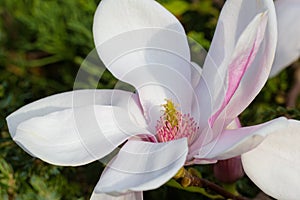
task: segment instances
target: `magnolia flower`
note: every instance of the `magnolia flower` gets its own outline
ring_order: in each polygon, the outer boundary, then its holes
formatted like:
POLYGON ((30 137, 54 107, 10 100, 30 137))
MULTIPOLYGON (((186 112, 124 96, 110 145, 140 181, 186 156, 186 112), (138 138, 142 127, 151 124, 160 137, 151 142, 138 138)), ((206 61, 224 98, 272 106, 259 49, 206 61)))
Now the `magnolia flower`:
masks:
POLYGON ((278 74, 282 70, 286 67, 290 65, 294 62, 299 59, 300 55, 300 25, 298 20, 300 16, 300 0, 275 0, 275 7, 277 16, 278 26, 278 39, 276 52, 274 61, 272 69, 270 75, 272 77, 278 74))
POLYGON ((211 46, 202 71, 191 62, 190 53, 184 30, 178 20, 154 0, 102 0, 96 11, 93 28, 95 44, 101 59, 115 77, 135 87, 136 93, 118 90, 80 90, 54 95, 32 103, 21 108, 7 117, 8 126, 12 138, 28 153, 49 163, 65 166, 78 166, 98 160, 106 156, 119 146, 119 150, 106 166, 95 188, 91 199, 142 199, 142 191, 157 188, 172 178, 183 165, 209 163, 242 155, 243 164, 247 174, 266 192, 275 197, 289 198, 299 193, 299 146, 296 142, 299 137, 297 131, 300 127, 299 122, 280 118, 255 126, 232 129, 228 128, 257 95, 267 80, 275 53, 277 34, 275 11, 272 0, 227 0, 222 10, 211 46), (254 148, 251 152, 243 154, 254 148))

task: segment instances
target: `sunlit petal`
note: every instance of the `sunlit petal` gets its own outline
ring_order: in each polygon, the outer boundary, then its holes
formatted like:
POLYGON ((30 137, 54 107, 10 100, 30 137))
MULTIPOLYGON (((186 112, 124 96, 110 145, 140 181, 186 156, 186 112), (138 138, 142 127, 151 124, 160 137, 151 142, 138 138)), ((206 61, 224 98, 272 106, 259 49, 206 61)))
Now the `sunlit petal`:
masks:
POLYGON ((299 185, 300 187, 300 147, 299 143, 300 139, 300 122, 295 120, 289 120, 286 128, 274 131, 274 133, 268 135, 260 145, 248 153, 242 155, 242 160, 245 171, 250 178, 259 187, 267 194, 277 199, 284 199, 288 200, 293 199, 298 199, 300 195, 299 185))

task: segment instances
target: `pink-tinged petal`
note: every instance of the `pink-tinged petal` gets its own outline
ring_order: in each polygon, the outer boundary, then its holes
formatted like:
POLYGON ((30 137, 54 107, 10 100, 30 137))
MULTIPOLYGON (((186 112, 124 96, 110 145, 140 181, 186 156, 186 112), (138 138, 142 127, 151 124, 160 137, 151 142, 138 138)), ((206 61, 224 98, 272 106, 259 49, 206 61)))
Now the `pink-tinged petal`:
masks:
POLYGON ((237 89, 240 83, 240 82, 246 71, 251 65, 255 58, 261 43, 264 38, 264 35, 267 23, 268 16, 267 13, 260 13, 254 18, 241 35, 238 40, 228 67, 228 80, 227 88, 224 99, 221 106, 217 112, 209 119, 210 125, 213 126, 213 123, 229 102, 237 89))
POLYGON ((174 140, 166 143, 153 143, 137 141, 128 141, 122 148, 119 153, 108 165, 104 171, 94 191, 97 193, 122 193, 130 191, 139 191, 155 189, 162 185, 174 176, 185 163, 188 150, 186 137, 178 140, 174 140))
POLYGON ((266 137, 264 141, 259 146, 247 153, 242 155, 242 161, 245 172, 255 184, 267 194, 277 199, 284 199, 288 200, 293 199, 298 199, 300 195, 299 185, 300 187, 300 147, 299 143, 300 139, 300 122, 295 120, 289 120, 286 128, 278 130, 266 137))
MULTIPOLYGON (((202 130, 201 134, 197 140, 191 145, 190 146, 190 152, 188 156, 188 164, 201 164, 214 163, 218 161, 216 160, 200 158, 194 158, 195 154, 198 154, 199 150, 199 147, 213 144, 217 141, 219 136, 222 131, 223 133, 223 123, 219 123, 218 126, 214 126, 214 129, 207 127, 208 128, 202 130)), ((238 118, 236 118, 225 128, 228 129, 236 129, 241 128, 241 124, 238 118)))
POLYGON ((276 16, 273 1, 246 1, 249 2, 259 2, 257 6, 261 6, 268 11, 268 21, 266 29, 264 38, 262 42, 255 58, 251 65, 245 73, 236 91, 232 97, 230 101, 226 107, 225 125, 227 125, 231 120, 239 115, 252 101, 260 91, 267 80, 270 72, 274 57, 275 53, 277 37, 277 29, 276 16))
MULTIPOLYGON (((202 158, 200 159, 195 159, 194 157, 194 153, 199 151, 199 147, 202 146, 204 146, 210 143, 219 136, 221 132, 223 132, 224 121, 223 123, 219 123, 212 128, 208 127, 207 128, 202 130, 202 132, 200 136, 190 147, 190 153, 188 157, 192 162, 202 164, 209 163, 213 163, 217 161, 218 160, 206 160, 202 158)), ((236 117, 232 122, 227 125, 226 129, 234 129, 241 128, 241 125, 239 119, 236 117)), ((215 142, 217 140, 213 141, 215 142)))
POLYGON ((115 196, 103 193, 98 193, 98 194, 93 192, 92 197, 91 195, 90 200, 143 200, 143 192, 131 192, 117 196, 115 196))
POLYGON ((191 106, 192 93, 193 89, 191 85, 191 71, 190 54, 186 36, 183 28, 177 19, 163 7, 155 1, 149 0, 102 0, 97 10, 94 19, 93 31, 96 47, 100 57, 106 66, 117 78, 134 86, 138 92, 141 102, 149 124, 153 127, 160 114, 161 105, 165 103, 165 99, 169 99, 180 106, 183 113, 190 112, 191 106))
POLYGON ((278 39, 276 52, 274 61, 270 75, 272 77, 276 75, 283 69, 291 64, 295 61, 300 57, 300 28, 298 19, 300 18, 300 2, 297 0, 278 0, 274 2, 277 16, 278 28, 278 39))
POLYGON ((236 45, 236 43, 242 33, 248 25, 253 19, 256 15, 267 10, 269 13, 269 17, 274 17, 271 15, 275 14, 274 6, 272 0, 259 0, 255 1, 239 0, 229 0, 231 1, 226 1, 222 9, 214 36, 208 54, 211 59, 206 60, 204 68, 209 68, 210 66, 223 67, 224 62, 228 64, 236 45))
MULTIPOLYGON (((222 160, 238 156, 254 148, 258 145, 264 140, 266 136, 273 133, 274 131, 283 129, 287 126, 288 122, 286 118, 281 117, 274 120, 261 124, 253 126, 248 127, 244 127, 236 129, 231 129, 225 130, 213 141, 203 146, 198 150, 198 154, 193 157, 200 159, 205 159, 222 160)), ((200 146, 202 145, 198 144, 200 146)))
POLYGON ((52 164, 74 166, 82 165, 99 159, 107 155, 127 139, 135 135, 142 134, 150 134, 147 130, 132 120, 128 111, 121 107, 105 106, 94 105, 96 106, 85 106, 66 109, 41 116, 34 117, 22 122, 17 126, 13 137, 14 141, 30 154, 52 164))
MULTIPOLYGON (((203 75, 197 88, 196 89, 201 97, 199 101, 201 114, 201 120, 200 124, 202 127, 207 125, 208 120, 221 106, 225 98, 227 89, 228 88, 219 86, 227 86, 227 76, 230 64, 239 39, 246 28, 255 17, 257 14, 267 12, 268 16, 268 21, 264 38, 254 60, 245 72, 239 86, 235 91, 226 109, 230 111, 228 116, 230 119, 224 123, 224 127, 244 109, 250 103, 260 90, 265 82, 269 73, 275 50, 277 36, 276 19, 274 6, 272 0, 259 0, 255 1, 241 0, 231 0, 226 2, 221 12, 217 27, 207 58, 206 58, 202 74, 203 75)), ((227 118, 227 114, 223 116, 227 118)))

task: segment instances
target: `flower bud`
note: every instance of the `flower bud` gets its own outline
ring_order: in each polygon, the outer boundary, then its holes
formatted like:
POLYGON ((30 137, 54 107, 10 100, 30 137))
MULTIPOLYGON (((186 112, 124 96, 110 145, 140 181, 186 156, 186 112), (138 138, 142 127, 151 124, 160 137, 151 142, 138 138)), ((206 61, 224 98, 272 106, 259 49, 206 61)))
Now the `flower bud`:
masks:
POLYGON ((239 156, 237 157, 232 158, 225 160, 219 160, 215 165, 214 163, 213 169, 215 177, 220 181, 224 183, 233 183, 239 179, 244 176, 244 172, 241 161, 241 157, 239 156))

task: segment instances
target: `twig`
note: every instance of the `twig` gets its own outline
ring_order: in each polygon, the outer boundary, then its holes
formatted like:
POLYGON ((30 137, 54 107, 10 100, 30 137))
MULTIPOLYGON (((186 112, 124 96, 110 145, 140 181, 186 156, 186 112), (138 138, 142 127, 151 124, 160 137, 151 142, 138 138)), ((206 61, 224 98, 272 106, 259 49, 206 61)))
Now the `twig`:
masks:
POLYGON ((286 106, 290 108, 292 108, 296 107, 296 102, 300 92, 300 69, 299 65, 294 64, 293 67, 295 67, 294 76, 294 83, 292 87, 288 93, 287 95, 286 102, 286 106))
POLYGON ((183 187, 194 186, 196 187, 207 188, 228 199, 239 200, 247 200, 247 198, 241 196, 237 196, 225 190, 225 189, 218 185, 203 178, 198 177, 193 171, 189 171, 182 167, 174 177, 174 179, 181 179, 181 184, 183 187))
POLYGON ((247 200, 247 198, 240 196, 236 196, 233 194, 225 190, 220 186, 216 184, 205 179, 197 177, 199 178, 201 183, 202 183, 202 187, 207 188, 208 188, 213 191, 217 193, 226 198, 229 198, 235 200, 247 200))
POLYGON ((225 2, 224 0, 213 0, 214 5, 217 6, 218 9, 221 9, 223 6, 225 2))

